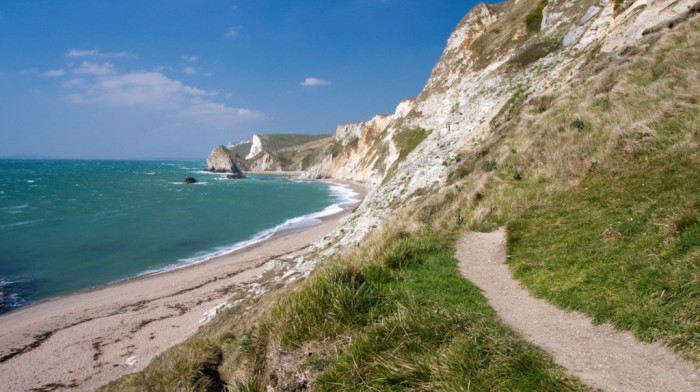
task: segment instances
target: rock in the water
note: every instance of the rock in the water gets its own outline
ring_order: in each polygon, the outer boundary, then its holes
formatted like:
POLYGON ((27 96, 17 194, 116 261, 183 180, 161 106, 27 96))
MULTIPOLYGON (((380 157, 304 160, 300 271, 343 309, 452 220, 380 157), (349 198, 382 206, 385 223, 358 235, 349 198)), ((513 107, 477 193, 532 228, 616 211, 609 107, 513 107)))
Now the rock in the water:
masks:
POLYGON ((214 149, 207 159, 207 170, 212 172, 223 173, 231 173, 238 176, 233 178, 243 178, 245 177, 232 158, 232 154, 234 153, 222 145, 220 145, 214 149))
POLYGON ((193 177, 187 177, 184 181, 184 183, 189 184, 193 183, 197 183, 198 181, 193 177))
POLYGON ((226 175, 227 179, 239 179, 247 177, 242 173, 239 171, 238 173, 230 174, 226 175))

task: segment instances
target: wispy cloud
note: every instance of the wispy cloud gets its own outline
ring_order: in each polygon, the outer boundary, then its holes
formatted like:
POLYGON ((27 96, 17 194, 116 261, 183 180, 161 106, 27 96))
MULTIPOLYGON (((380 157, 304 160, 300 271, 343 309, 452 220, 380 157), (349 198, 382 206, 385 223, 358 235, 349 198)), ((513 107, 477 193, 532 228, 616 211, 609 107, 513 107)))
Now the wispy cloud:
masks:
POLYGON ((62 83, 62 87, 65 88, 69 89, 71 88, 85 85, 85 80, 81 78, 74 78, 76 79, 71 79, 62 83))
POLYGON ((81 63, 80 67, 72 69, 71 72, 81 74, 104 75, 114 73, 114 67, 111 63, 107 62, 102 63, 102 64, 90 62, 90 61, 85 60, 81 63))
POLYGON ((302 86, 309 87, 319 86, 330 85, 331 83, 332 82, 313 77, 309 77, 304 80, 304 81, 300 83, 302 86))
POLYGON ((233 27, 229 28, 225 35, 227 37, 237 37, 239 34, 239 28, 236 28, 233 27))
POLYGON ((40 71, 36 68, 28 68, 30 69, 25 69, 18 72, 22 75, 29 75, 38 74, 39 72, 40 71))
POLYGON ((182 72, 189 75, 197 75, 210 76, 213 74, 210 72, 201 72, 195 69, 194 67, 189 66, 182 69, 182 72))
POLYGON ((136 72, 116 75, 100 76, 82 85, 78 83, 69 87, 76 90, 67 95, 69 101, 78 104, 100 104, 108 106, 136 106, 172 112, 181 116, 192 118, 202 123, 211 124, 227 124, 246 119, 254 119, 262 117, 261 113, 248 109, 232 107, 210 100, 216 93, 186 85, 180 81, 172 79, 158 72, 136 72))
POLYGON ((66 53, 66 57, 70 57, 74 58, 78 57, 88 57, 111 58, 135 58, 138 56, 125 52, 101 52, 95 49, 81 50, 75 49, 71 49, 66 53))
POLYGON ((49 70, 41 74, 41 76, 46 77, 59 77, 65 75, 65 71, 62 69, 58 69, 56 70, 49 70))
POLYGON ((199 60, 199 56, 195 55, 187 56, 189 55, 181 55, 180 58, 181 59, 188 62, 195 62, 199 60))

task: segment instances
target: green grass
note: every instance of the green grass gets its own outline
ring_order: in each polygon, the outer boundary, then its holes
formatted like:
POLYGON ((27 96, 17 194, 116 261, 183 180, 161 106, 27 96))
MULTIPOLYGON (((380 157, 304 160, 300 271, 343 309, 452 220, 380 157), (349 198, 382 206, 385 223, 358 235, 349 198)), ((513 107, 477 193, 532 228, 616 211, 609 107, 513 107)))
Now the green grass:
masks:
MULTIPOLYGON (((700 360, 700 169, 700 152, 696 136, 700 133, 700 110, 696 108, 655 124, 656 138, 649 138, 644 149, 628 155, 620 154, 616 159, 598 167, 578 186, 533 206, 509 225, 509 260, 516 276, 538 295, 549 299, 561 306, 586 312, 598 323, 609 322, 621 329, 630 330, 645 341, 664 341, 694 361, 700 360)), ((633 134, 629 143, 640 143, 633 134)))
POLYGON ((399 155, 390 168, 386 172, 383 182, 385 183, 392 178, 400 163, 404 161, 407 156, 424 140, 426 139, 430 132, 422 128, 413 128, 415 129, 404 130, 395 134, 393 140, 399 152, 399 155))
POLYGON ((403 161, 408 155, 411 152, 429 135, 429 132, 422 128, 415 128, 413 129, 403 131, 396 134, 393 139, 399 151, 399 156, 397 161, 403 161))
POLYGON ((223 354, 221 348, 208 340, 192 340, 168 350, 167 355, 162 355, 158 357, 142 372, 131 375, 106 385, 99 389, 100 392, 123 391, 175 392, 179 391, 196 392, 225 392, 226 388, 218 373, 218 368, 222 360, 223 354))
POLYGON ((539 32, 541 28, 541 24, 543 19, 543 9, 548 5, 548 0, 542 0, 534 10, 525 17, 525 21, 527 28, 529 32, 539 32))
POLYGON ((525 46, 508 61, 511 65, 519 67, 518 69, 521 69, 554 52, 561 49, 561 42, 557 40, 546 39, 544 40, 531 43, 525 46))
MULTIPOLYGON (((587 389, 577 382, 566 377, 544 352, 524 341, 501 323, 478 289, 460 276, 456 268, 451 235, 439 240, 431 236, 414 237, 400 231, 387 241, 387 245, 375 259, 363 263, 337 264, 326 267, 298 292, 281 303, 267 328, 280 336, 281 351, 288 352, 307 347, 315 342, 323 342, 337 350, 312 353, 300 369, 315 369, 320 371, 313 390, 349 391, 354 390, 401 390, 542 391, 575 391, 587 389)), ((269 357, 271 353, 265 351, 269 343, 256 346, 262 351, 248 355, 269 357)))
POLYGON ((239 144, 230 149, 234 152, 234 154, 240 158, 245 158, 250 151, 252 145, 252 142, 251 142, 239 144))

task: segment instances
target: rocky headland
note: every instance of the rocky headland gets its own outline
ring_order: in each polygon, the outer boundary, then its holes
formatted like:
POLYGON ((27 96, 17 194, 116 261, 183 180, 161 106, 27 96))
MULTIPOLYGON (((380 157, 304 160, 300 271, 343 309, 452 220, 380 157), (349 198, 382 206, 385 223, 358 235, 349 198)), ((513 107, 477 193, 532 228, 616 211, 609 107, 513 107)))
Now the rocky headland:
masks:
POLYGON ((231 179, 240 178, 245 178, 245 176, 239 168, 232 156, 232 151, 221 145, 214 149, 206 160, 207 166, 207 170, 216 173, 231 173, 226 177, 231 179))

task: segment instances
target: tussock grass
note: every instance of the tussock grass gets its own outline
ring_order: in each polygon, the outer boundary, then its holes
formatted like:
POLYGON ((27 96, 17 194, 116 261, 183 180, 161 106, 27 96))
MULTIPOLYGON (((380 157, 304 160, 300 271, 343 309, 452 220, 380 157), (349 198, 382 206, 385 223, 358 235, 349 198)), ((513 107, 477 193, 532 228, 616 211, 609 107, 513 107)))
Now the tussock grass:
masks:
POLYGON ((411 260, 404 268, 390 270, 395 279, 385 280, 386 302, 391 304, 374 323, 352 334, 352 344, 317 381, 316 388, 320 390, 446 390, 468 388, 472 390, 586 390, 581 385, 567 379, 563 375, 541 351, 525 343, 511 331, 502 325, 477 288, 459 276, 455 270, 452 247, 438 244, 426 247, 425 238, 411 239, 415 253, 402 259, 411 260))
MULTIPOLYGON (((304 351, 303 360, 291 367, 298 373, 319 371, 314 384, 314 390, 450 390, 454 388, 476 390, 528 390, 561 391, 588 390, 580 384, 566 377, 545 353, 525 342, 501 323, 477 288, 462 278, 456 270, 452 235, 436 238, 427 231, 410 233, 401 229, 385 233, 381 247, 375 248, 372 259, 364 259, 369 253, 362 252, 323 268, 302 288, 281 302, 265 321, 268 343, 255 345, 257 352, 246 352, 250 357, 267 358, 267 362, 252 377, 261 382, 261 375, 266 374, 263 383, 280 389, 298 387, 299 383, 279 383, 284 377, 270 373, 267 368, 274 357, 296 351, 304 351), (314 342, 323 342, 324 348, 313 348, 314 342)), ((243 385, 250 381, 237 380, 243 385)))
POLYGON ((580 69, 578 80, 546 94, 555 97, 543 112, 540 98, 533 97, 511 114, 512 119, 500 126, 490 148, 493 154, 500 157, 497 169, 479 193, 478 203, 464 209, 472 229, 487 229, 495 223, 508 225, 510 262, 517 275, 536 294, 550 299, 561 306, 586 312, 598 322, 610 322, 620 329, 629 330, 645 341, 662 341, 693 361, 700 361, 700 238, 696 227, 699 207, 700 125, 698 102, 700 72, 688 63, 700 61, 700 27, 697 20, 680 27, 674 34, 649 38, 635 49, 633 54, 600 56, 580 69))
POLYGON ((210 392, 219 391, 223 392, 227 390, 218 373, 218 368, 222 360, 223 353, 221 348, 206 339, 200 340, 190 340, 183 344, 175 347, 168 351, 168 355, 158 357, 142 372, 131 375, 100 388, 104 392, 113 391, 186 392, 210 392))

